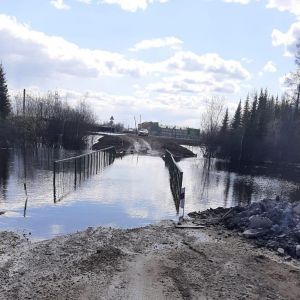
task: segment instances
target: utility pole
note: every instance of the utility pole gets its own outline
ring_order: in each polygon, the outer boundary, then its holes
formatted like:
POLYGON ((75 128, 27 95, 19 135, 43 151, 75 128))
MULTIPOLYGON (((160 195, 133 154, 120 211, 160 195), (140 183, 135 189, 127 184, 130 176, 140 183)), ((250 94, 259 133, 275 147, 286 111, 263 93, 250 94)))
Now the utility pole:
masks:
POLYGON ((135 126, 136 134, 137 132, 137 127, 136 124, 137 126, 136 121, 136 117, 134 115, 135 126))
POLYGON ((23 92, 23 117, 25 117, 25 110, 26 104, 25 106, 26 94, 26 89, 24 89, 23 92))

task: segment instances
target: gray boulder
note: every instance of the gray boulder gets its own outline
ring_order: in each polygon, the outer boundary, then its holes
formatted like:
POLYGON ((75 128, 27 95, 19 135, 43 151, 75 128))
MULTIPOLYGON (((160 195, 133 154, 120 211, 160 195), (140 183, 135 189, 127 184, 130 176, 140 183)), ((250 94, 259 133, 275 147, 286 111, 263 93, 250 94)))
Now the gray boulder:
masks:
POLYGON ((300 245, 296 245, 296 257, 299 258, 300 258, 300 245))
POLYGON ((300 216, 300 203, 299 203, 295 205, 292 210, 293 210, 293 213, 300 216))
POLYGON ((248 229, 246 230, 242 233, 243 237, 251 239, 257 238, 262 236, 266 234, 266 231, 264 230, 252 229, 248 229))
POLYGON ((258 215, 254 215, 249 218, 250 223, 249 226, 250 229, 270 229, 273 224, 273 223, 269 218, 260 216, 258 215))

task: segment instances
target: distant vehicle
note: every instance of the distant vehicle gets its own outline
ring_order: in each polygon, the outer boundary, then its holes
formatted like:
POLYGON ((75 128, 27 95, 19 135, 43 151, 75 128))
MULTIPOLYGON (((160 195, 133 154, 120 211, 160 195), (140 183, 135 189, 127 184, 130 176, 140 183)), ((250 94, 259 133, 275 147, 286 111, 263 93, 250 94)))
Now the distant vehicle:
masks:
POLYGON ((138 131, 138 135, 141 136, 148 136, 149 135, 149 131, 146 129, 141 129, 138 131))

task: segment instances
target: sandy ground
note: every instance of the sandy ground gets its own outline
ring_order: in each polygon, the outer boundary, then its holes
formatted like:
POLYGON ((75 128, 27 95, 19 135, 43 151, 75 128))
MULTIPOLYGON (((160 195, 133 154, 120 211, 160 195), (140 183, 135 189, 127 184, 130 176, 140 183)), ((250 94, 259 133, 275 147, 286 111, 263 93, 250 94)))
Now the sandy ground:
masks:
POLYGON ((300 299, 300 262, 293 260, 289 262, 267 250, 257 248, 229 231, 214 228, 194 229, 176 229, 172 221, 165 221, 156 225, 128 230, 105 228, 89 228, 85 231, 45 241, 33 243, 12 233, 0 232, 0 282, 1 286, 0 299, 159 299, 300 299))

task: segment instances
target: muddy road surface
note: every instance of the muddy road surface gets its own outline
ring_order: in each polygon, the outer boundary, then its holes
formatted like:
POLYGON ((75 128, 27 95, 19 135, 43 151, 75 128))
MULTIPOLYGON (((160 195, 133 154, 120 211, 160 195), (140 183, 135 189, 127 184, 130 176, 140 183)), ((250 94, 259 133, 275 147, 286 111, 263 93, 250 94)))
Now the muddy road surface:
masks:
POLYGON ((195 229, 176 229, 172 221, 166 221, 142 228, 126 230, 106 228, 89 228, 85 231, 45 241, 35 242, 19 237, 12 233, 0 232, 1 243, 0 248, 0 280, 1 288, 0 299, 6 300, 15 299, 153 299, 283 299, 300 299, 300 267, 297 261, 286 262, 281 258, 266 250, 257 248, 227 231, 217 231, 213 228, 195 229))
POLYGON ((102 149, 108 147, 113 146, 116 148, 117 152, 132 153, 146 154, 151 155, 160 156, 164 154, 166 149, 172 152, 174 156, 179 158, 192 157, 196 155, 193 152, 184 147, 179 144, 179 141, 163 138, 151 136, 140 136, 133 134, 125 134, 123 135, 106 135, 99 140, 93 147, 94 150, 102 149))

